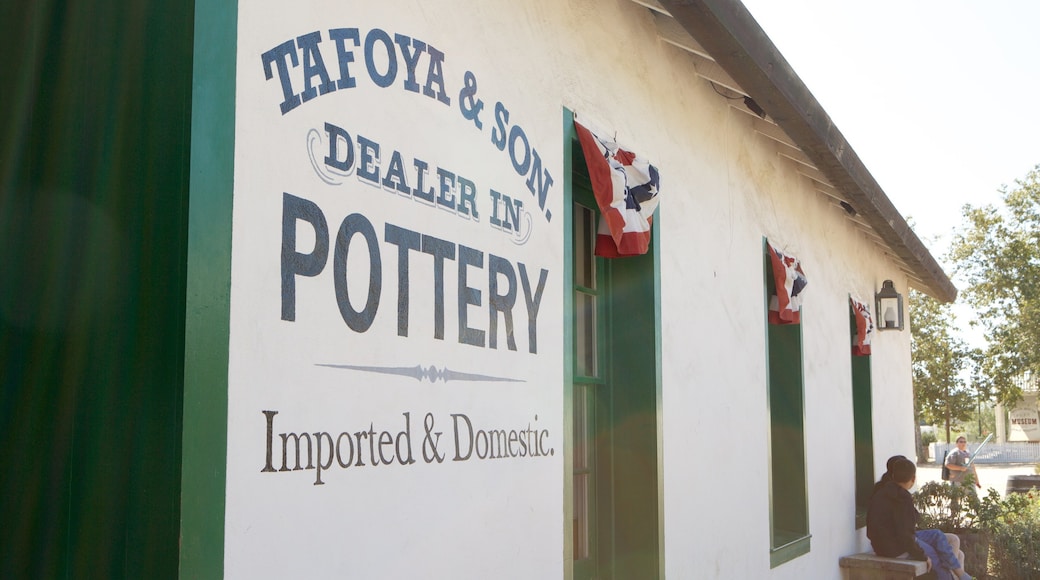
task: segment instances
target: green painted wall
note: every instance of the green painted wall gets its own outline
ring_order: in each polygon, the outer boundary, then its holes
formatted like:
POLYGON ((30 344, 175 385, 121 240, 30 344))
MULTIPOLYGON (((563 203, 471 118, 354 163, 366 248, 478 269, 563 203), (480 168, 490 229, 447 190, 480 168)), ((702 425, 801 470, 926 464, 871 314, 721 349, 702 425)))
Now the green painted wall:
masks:
POLYGON ((0 492, 4 524, 0 528, 0 578, 167 578, 177 575, 179 526, 193 11, 192 1, 15 0, 0 7, 0 43, 5 57, 0 72, 0 305, 0 446, 5 466, 0 492))

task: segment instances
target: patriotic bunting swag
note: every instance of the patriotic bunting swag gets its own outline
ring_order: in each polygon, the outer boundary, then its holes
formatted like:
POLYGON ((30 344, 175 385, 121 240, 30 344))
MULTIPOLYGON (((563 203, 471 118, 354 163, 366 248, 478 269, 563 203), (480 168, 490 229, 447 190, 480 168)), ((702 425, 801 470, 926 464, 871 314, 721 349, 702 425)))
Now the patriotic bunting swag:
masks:
POLYGON ((874 323, 869 308, 867 304, 854 298, 850 297, 850 304, 855 316, 856 332, 852 339, 852 354, 856 356, 866 356, 871 354, 871 340, 875 330, 874 323))
POLYGON ((802 302, 802 293, 807 283, 805 275, 797 258, 788 255, 767 242, 776 289, 776 294, 771 297, 769 309, 769 324, 800 324, 800 309, 802 302))
POLYGON ((645 158, 620 148, 615 141, 595 135, 575 120, 575 127, 589 171, 593 192, 602 215, 598 228, 595 252, 597 256, 611 258, 646 254, 651 234, 652 216, 659 203, 659 172, 645 158))

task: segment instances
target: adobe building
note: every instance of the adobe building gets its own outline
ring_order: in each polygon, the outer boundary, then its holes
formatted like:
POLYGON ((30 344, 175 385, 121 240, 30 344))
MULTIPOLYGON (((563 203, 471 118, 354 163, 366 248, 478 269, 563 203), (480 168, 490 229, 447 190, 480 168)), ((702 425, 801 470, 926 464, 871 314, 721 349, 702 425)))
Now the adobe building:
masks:
POLYGON ((810 92, 745 8, 736 0, 452 2, 130 2, 97 0, 14 7, 2 26, 14 57, 5 77, 1 230, 8 260, 1 285, 4 463, 0 577, 255 578, 839 578, 838 558, 868 549, 862 519, 867 493, 890 455, 914 450, 909 328, 902 299, 912 287, 949 302, 957 291, 810 92))

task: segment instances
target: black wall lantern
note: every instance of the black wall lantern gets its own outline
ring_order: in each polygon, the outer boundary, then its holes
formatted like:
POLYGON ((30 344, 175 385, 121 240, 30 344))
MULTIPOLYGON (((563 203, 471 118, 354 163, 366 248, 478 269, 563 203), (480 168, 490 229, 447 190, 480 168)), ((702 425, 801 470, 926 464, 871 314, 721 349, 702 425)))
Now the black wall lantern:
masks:
POLYGON ((898 293, 895 289, 892 280, 885 280, 880 291, 875 295, 876 303, 876 315, 878 318, 877 326, 879 330, 903 330, 904 326, 903 307, 903 296, 898 293))

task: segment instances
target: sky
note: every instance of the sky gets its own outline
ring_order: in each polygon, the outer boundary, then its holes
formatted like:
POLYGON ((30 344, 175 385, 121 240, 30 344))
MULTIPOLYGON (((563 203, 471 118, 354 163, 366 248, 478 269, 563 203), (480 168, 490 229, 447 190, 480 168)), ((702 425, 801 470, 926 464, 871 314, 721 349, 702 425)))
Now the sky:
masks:
POLYGON ((962 225, 963 205, 999 204, 1001 185, 1012 186, 1040 162, 1040 4, 1032 0, 942 0, 873 0, 869 2, 841 0, 742 0, 746 6, 835 123, 901 214, 908 218, 921 239, 950 275, 952 270, 944 259, 953 229, 962 225))

